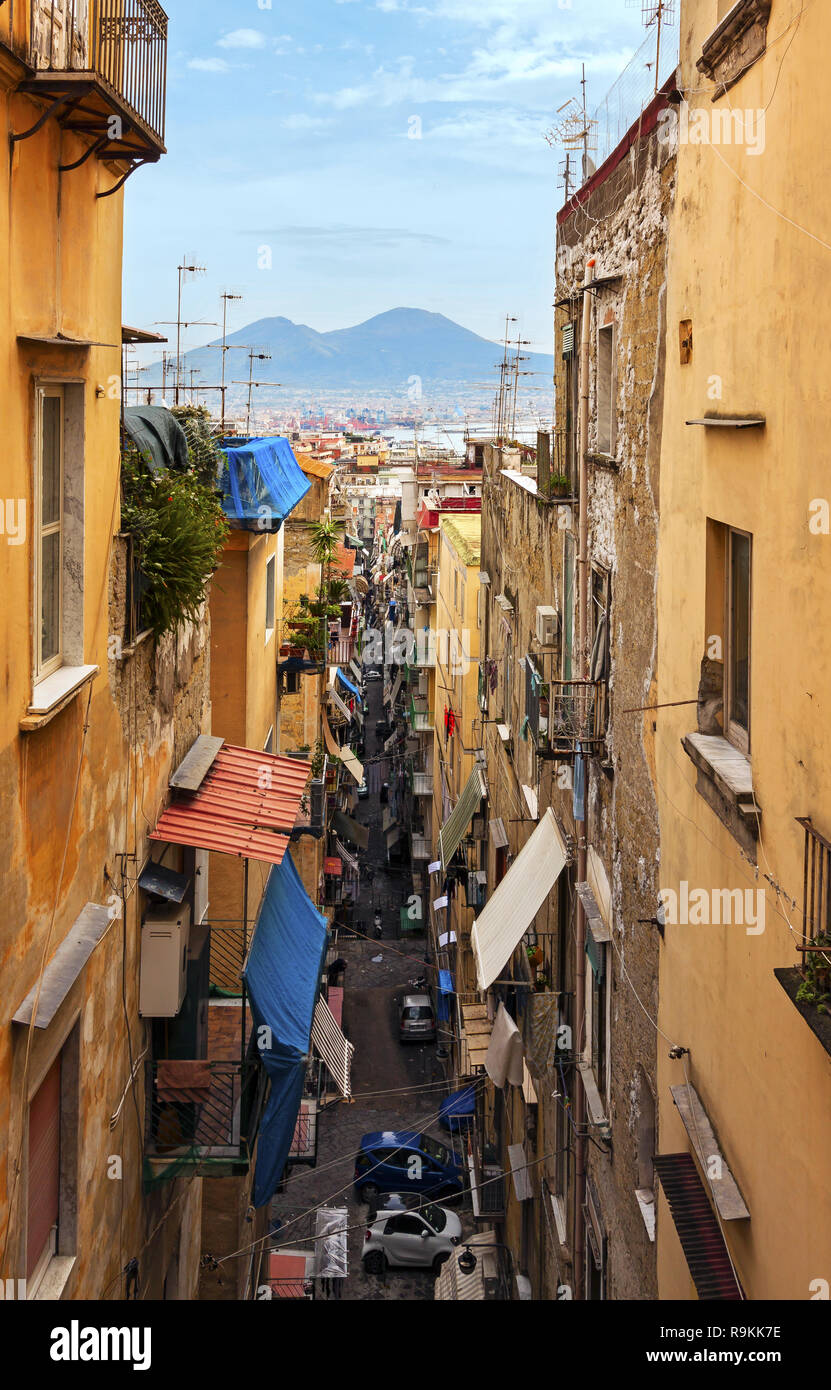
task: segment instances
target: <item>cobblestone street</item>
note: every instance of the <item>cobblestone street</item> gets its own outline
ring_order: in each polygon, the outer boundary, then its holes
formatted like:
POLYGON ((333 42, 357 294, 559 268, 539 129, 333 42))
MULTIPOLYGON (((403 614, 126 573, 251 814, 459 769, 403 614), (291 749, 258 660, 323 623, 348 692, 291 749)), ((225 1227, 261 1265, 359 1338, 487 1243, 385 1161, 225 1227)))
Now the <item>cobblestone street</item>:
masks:
MULTIPOLYGON (((375 906, 383 908, 383 939, 341 938, 337 951, 346 962, 343 1029, 355 1048, 352 1072, 353 1104, 335 1101, 320 1115, 317 1165, 312 1169, 296 1168, 272 1204, 272 1219, 284 1223, 274 1242, 304 1248, 314 1230, 312 1209, 321 1205, 348 1206, 348 1272, 339 1296, 348 1300, 432 1300, 435 1280, 431 1270, 388 1270, 384 1278, 364 1274, 360 1253, 366 1228, 367 1206, 357 1201, 352 1188, 355 1156, 364 1133, 388 1129, 422 1129, 447 1142, 437 1123, 438 1106, 448 1091, 443 1062, 437 1057, 435 1043, 400 1045, 397 1035, 397 999, 409 980, 425 971, 423 938, 398 939, 399 906, 408 900, 410 875, 388 866, 379 796, 382 777, 370 759, 382 752, 382 738, 375 734, 375 720, 382 715, 382 682, 369 683, 366 715, 367 771, 375 767, 369 799, 359 802, 356 816, 370 827, 370 844, 361 864, 372 869, 372 882, 364 875, 356 918, 371 937, 375 906)), ((467 1228, 465 1207, 457 1209, 467 1228)))

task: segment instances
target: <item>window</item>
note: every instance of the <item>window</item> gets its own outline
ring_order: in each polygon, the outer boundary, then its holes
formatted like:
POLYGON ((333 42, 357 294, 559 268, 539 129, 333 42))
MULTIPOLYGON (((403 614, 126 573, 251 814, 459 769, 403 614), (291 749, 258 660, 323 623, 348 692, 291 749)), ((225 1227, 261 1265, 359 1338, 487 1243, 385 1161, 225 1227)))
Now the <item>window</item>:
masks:
POLYGON ((265 638, 267 643, 274 632, 275 624, 276 590, 276 557, 272 556, 267 562, 266 569, 266 618, 265 622, 266 630, 265 638))
POLYGON ((608 944, 604 942, 595 942, 589 929, 586 935, 587 953, 591 967, 587 979, 587 1012, 590 1016, 587 1022, 588 1035, 591 1039, 591 1064, 601 1097, 606 1089, 606 1073, 608 1049, 607 984, 608 944))
POLYGON ((747 534, 730 529, 728 538, 727 616, 727 635, 726 668, 727 682, 726 699, 728 737, 745 753, 749 752, 750 707, 751 539, 747 534))
POLYGON ((295 671, 286 671, 283 675, 283 693, 287 695, 300 693, 300 673, 295 671))
POLYGON ((614 366, 614 325, 608 325, 598 330, 597 341, 597 383, 596 387, 597 425, 597 452, 609 455, 613 453, 616 441, 616 415, 615 402, 616 388, 614 366))
POLYGON ((399 1234, 406 1234, 420 1237, 426 1228, 419 1217, 412 1215, 403 1215, 391 1218, 388 1222, 385 1229, 386 1233, 399 1234))
MULTIPOLYGON (((26 1169, 26 1259, 27 1297, 36 1297, 51 1266, 67 1278, 75 1248, 75 1214, 77 1206, 77 1142, 78 1070, 80 1025, 76 1024, 62 1049, 54 1059, 29 1102, 26 1169)), ((50 1280, 47 1297, 58 1298, 62 1295, 58 1279, 50 1280)))
POLYGON ((62 665, 62 583, 64 556, 63 530, 64 498, 64 398, 61 386, 39 388, 37 402, 36 524, 37 528, 36 578, 37 610, 36 678, 41 679, 62 665))
POLYGON ((707 542, 705 617, 705 654, 699 698, 699 726, 706 733, 719 732, 717 721, 721 715, 724 735, 741 753, 748 754, 750 745, 750 683, 752 572, 752 537, 744 532, 708 519, 707 542))

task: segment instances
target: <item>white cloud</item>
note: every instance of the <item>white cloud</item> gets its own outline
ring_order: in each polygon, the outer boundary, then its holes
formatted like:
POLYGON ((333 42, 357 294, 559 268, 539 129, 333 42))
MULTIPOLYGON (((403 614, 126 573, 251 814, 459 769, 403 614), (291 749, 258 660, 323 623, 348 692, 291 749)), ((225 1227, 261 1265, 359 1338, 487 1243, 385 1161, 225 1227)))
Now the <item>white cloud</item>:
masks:
POLYGON ((229 65, 224 59, 218 58, 209 58, 205 59, 195 58, 188 61, 187 67, 193 70, 214 73, 229 71, 229 65))
POLYGON ((265 35, 259 31, 247 28, 241 28, 230 32, 217 41, 217 46, 228 49, 259 49, 265 47, 266 41, 265 35))
POLYGON ((335 117, 317 117, 302 113, 295 113, 284 118, 281 122, 282 127, 288 130, 301 132, 319 130, 331 127, 334 123, 335 117))

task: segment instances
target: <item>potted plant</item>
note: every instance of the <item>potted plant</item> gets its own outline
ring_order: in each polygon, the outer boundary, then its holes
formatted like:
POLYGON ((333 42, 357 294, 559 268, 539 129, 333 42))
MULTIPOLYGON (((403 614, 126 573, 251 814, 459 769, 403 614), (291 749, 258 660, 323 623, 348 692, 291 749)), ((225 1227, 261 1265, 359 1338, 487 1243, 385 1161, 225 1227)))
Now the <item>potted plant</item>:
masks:
POLYGON ((530 966, 534 969, 543 963, 543 951, 539 945, 529 946, 527 948, 527 955, 530 966))
POLYGON ((551 475, 549 479, 548 492, 549 497, 561 498, 565 498, 571 495, 572 488, 570 479, 567 475, 560 473, 556 473, 551 475))
POLYGON ((798 1002, 814 1005, 819 1013, 827 1014, 831 1013, 831 966, 826 956, 831 954, 831 932, 818 933, 811 944, 817 947, 827 947, 829 951, 809 951, 805 953, 804 979, 797 992, 796 998, 798 1002))

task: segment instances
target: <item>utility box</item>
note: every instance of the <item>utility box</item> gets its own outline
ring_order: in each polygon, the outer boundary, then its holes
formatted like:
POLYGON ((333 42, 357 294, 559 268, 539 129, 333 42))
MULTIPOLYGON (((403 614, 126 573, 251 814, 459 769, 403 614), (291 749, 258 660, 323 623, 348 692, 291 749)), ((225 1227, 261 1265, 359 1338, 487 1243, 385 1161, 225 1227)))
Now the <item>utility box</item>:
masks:
POLYGON ((157 1018, 174 1018, 181 1010, 187 984, 187 966, 191 918, 190 905, 184 904, 152 909, 141 928, 141 947, 139 1012, 144 1017, 157 1018))
POLYGON ((552 606, 546 605, 536 607, 536 636, 538 645, 542 647, 550 647, 556 644, 559 627, 558 611, 552 606))

